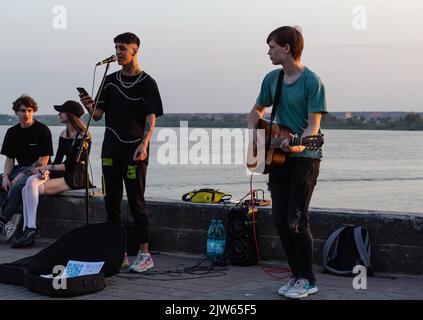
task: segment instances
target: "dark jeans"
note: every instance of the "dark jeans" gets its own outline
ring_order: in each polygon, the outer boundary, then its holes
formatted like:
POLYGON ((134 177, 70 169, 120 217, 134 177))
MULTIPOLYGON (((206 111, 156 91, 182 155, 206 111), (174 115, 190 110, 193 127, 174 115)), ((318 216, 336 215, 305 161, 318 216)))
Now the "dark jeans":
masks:
MULTIPOLYGON (((22 190, 26 183, 26 182, 30 175, 26 175, 18 181, 13 187, 11 187, 7 193, 3 189, 2 192, 0 212, 0 216, 1 220, 5 221, 9 221, 15 213, 22 213, 22 190)), ((22 166, 15 166, 12 172, 9 177, 10 182, 21 172, 28 167, 22 166)), ((2 178, 0 178, 0 183, 2 183, 2 178)))
POLYGON ((319 173, 320 159, 312 159, 288 157, 286 163, 282 166, 271 171, 269 175, 269 188, 272 198, 272 212, 274 223, 287 256, 289 265, 294 276, 308 279, 311 283, 315 283, 315 277, 312 270, 313 246, 313 240, 309 225, 308 208, 319 173))
POLYGON ((130 210, 133 217, 138 239, 141 244, 148 243, 149 233, 149 224, 148 217, 146 212, 144 195, 147 169, 147 164, 143 162, 124 161, 108 158, 102 158, 103 182, 103 190, 108 222, 122 225, 121 210, 121 205, 123 194, 123 185, 122 181, 124 181, 130 210))

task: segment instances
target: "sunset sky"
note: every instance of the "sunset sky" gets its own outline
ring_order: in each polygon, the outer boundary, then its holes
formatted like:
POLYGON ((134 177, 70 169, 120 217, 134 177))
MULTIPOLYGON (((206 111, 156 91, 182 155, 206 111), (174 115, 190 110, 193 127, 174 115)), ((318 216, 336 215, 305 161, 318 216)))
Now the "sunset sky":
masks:
MULTIPOLYGON (((55 113, 52 106, 70 99, 78 99, 75 87, 82 86, 91 92, 92 77, 95 63, 114 53, 113 36, 130 30, 141 37, 140 60, 142 68, 158 82, 164 105, 165 112, 249 112, 257 97, 264 74, 275 68, 267 56, 266 36, 274 29, 283 25, 300 25, 303 31, 305 46, 302 61, 321 77, 326 87, 329 111, 410 111, 423 112, 423 0, 299 0, 295 1, 269 0, 137 0, 108 1, 56 0, 2 1, 0 12, 0 30, 2 42, 0 65, 0 113, 12 114, 11 104, 21 93, 27 93, 38 101, 40 114, 55 113), (66 29, 57 29, 57 11, 57 5, 66 9, 66 29), (367 26, 360 25, 357 29, 357 19, 365 17, 367 26)), ((97 70, 97 79, 101 78, 104 66, 97 70)), ((114 64, 110 72, 118 70, 118 65, 114 64)))

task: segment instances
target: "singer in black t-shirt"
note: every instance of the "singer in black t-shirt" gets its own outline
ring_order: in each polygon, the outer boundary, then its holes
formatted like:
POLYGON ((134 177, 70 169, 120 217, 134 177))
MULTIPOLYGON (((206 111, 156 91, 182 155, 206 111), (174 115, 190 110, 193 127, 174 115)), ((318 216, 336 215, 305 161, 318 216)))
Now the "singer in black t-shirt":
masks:
MULTIPOLYGON (((124 181, 131 213, 133 217, 140 246, 139 252, 135 261, 130 267, 130 271, 143 272, 153 267, 153 261, 148 249, 149 224, 145 206, 144 194, 149 153, 149 142, 155 126, 156 118, 163 114, 162 104, 157 84, 152 77, 142 70, 138 63, 137 55, 140 43, 139 38, 133 33, 123 33, 114 38, 117 60, 122 69, 106 77, 103 90, 99 98, 98 106, 93 116, 93 120, 100 120, 105 114, 105 122, 106 128, 102 148, 103 190, 108 221, 121 224, 121 204, 123 193, 123 186, 122 181, 124 181)), ((81 101, 91 115, 93 111, 93 99, 87 95, 80 94, 81 101)), ((129 264, 125 253, 122 265, 129 264)))

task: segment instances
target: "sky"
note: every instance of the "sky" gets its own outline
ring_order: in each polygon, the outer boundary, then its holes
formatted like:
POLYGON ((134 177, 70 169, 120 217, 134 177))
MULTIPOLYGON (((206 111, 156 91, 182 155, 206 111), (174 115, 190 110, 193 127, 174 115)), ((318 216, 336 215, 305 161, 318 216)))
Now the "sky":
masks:
MULTIPOLYGON (((205 113, 222 112, 249 112, 258 95, 264 75, 274 69, 267 55, 266 38, 271 31, 282 25, 299 25, 303 31, 305 46, 302 57, 302 62, 319 75, 325 85, 329 111, 392 111, 423 112, 423 0, 298 0, 294 1, 268 0, 125 0, 118 1, 97 0, 3 0, 0 5, 0 32, 2 43, 0 66, 0 113, 13 115, 12 102, 23 93, 31 95, 39 104, 39 114, 54 114, 53 105, 71 99, 78 100, 76 87, 83 86, 91 93, 94 64, 114 53, 113 37, 127 31, 136 33, 141 39, 139 59, 142 68, 157 81, 166 113, 193 112, 205 113)), ((105 69, 101 66, 97 68, 96 79, 100 79, 105 69)), ((118 71, 120 66, 113 64, 109 72, 118 71)))

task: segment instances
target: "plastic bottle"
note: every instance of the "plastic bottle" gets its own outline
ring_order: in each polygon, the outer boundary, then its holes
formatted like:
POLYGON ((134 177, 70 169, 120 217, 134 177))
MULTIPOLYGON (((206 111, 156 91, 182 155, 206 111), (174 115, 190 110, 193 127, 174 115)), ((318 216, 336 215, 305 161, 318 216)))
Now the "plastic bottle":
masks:
POLYGON ((215 235, 215 261, 223 261, 225 254, 226 236, 226 232, 223 223, 221 219, 217 219, 217 223, 215 235))
POLYGON ((207 248, 206 253, 208 260, 213 261, 214 261, 216 254, 216 244, 215 240, 216 234, 216 227, 217 229, 216 220, 212 219, 210 224, 209 226, 207 238, 207 248))

